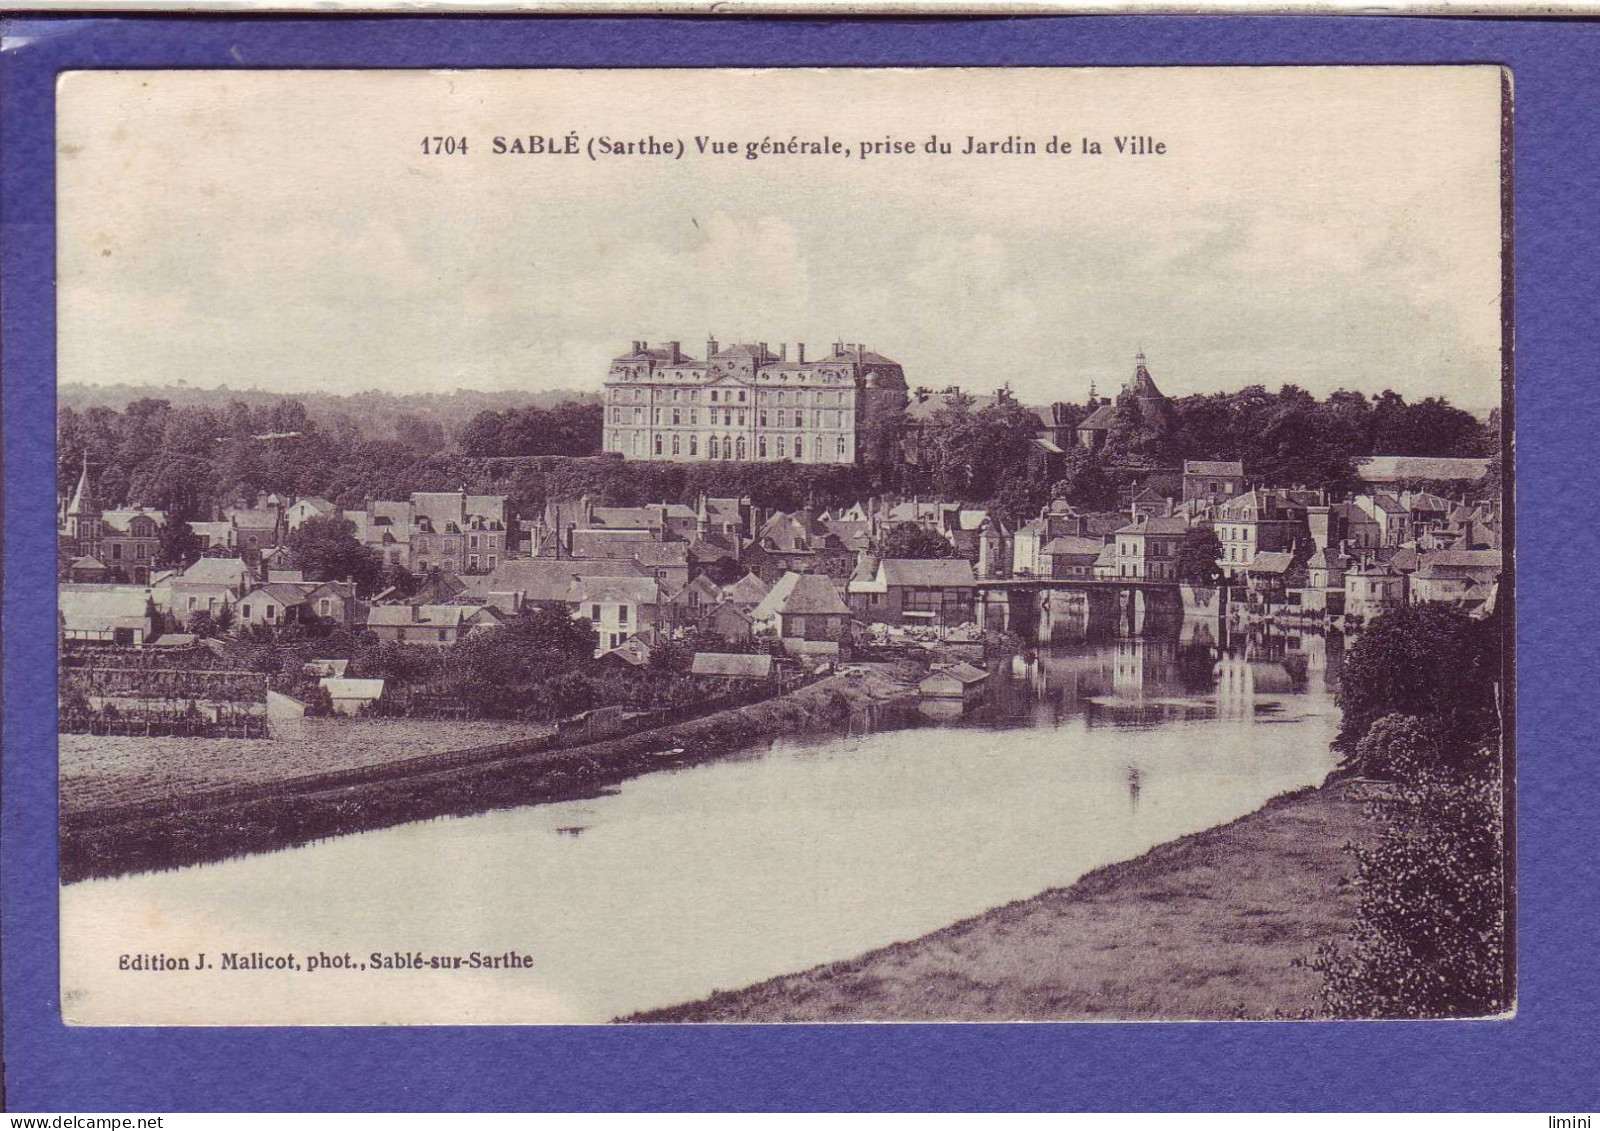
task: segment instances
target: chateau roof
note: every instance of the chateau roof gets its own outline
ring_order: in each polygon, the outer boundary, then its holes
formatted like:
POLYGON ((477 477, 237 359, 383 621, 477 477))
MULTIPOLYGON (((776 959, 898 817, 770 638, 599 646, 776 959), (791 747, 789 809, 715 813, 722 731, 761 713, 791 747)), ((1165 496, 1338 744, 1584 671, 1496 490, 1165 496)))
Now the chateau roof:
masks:
POLYGON ((1113 405, 1108 402, 1097 407, 1082 421, 1077 426, 1079 430, 1109 430, 1113 425, 1115 418, 1115 410, 1113 405))

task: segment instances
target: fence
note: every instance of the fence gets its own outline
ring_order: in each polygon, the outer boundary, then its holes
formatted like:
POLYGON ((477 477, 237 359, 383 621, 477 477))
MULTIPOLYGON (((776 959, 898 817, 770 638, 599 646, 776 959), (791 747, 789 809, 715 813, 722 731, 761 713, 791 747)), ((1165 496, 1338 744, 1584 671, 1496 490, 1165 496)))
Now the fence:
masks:
POLYGON ((266 712, 267 678, 263 673, 232 670, 198 670, 127 667, 68 667, 61 670, 58 709, 59 732, 129 736, 265 738, 268 731, 266 712))
MULTIPOLYGON (((578 748, 595 742, 585 731, 569 731, 568 737, 557 734, 407 758, 375 765, 308 775, 277 782, 242 785, 206 791, 175 800, 162 800, 103 807, 60 815, 64 829, 103 827, 133 820, 248 801, 362 785, 414 775, 480 765, 505 759, 578 748)), ((824 677, 815 675, 743 690, 681 706, 640 713, 626 719, 622 726, 599 741, 608 741, 666 726, 675 725, 721 711, 751 705, 806 687, 824 677)))

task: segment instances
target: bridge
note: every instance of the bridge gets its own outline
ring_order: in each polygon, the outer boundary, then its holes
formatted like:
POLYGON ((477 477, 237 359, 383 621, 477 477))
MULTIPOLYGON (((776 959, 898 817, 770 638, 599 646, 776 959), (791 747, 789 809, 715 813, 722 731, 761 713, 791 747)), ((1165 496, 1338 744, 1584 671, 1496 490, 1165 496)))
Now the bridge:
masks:
POLYGON ((1192 588, 1187 596, 1178 580, 1125 577, 1117 578, 1078 578, 1026 577, 1001 579, 981 579, 976 582, 979 623, 986 628, 1004 629, 1034 640, 1050 634, 1054 625, 1065 623, 1121 623, 1130 631, 1138 631, 1146 615, 1181 616, 1188 610, 1205 615, 1220 615, 1226 607, 1226 595, 1196 599, 1198 595, 1192 588))
POLYGON ((980 590, 1052 589, 1108 592, 1133 590, 1180 593, 1179 581, 1127 577, 1102 579, 1025 577, 1027 578, 979 579, 975 586, 980 590))

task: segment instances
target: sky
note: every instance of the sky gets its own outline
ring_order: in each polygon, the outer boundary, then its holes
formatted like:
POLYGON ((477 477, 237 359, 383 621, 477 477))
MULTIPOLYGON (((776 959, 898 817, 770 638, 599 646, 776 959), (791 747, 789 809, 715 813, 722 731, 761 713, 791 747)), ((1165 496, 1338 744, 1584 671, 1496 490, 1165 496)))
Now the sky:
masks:
POLYGON ((1029 404, 1115 391, 1143 349, 1158 385, 1171 396, 1293 382, 1320 396, 1339 388, 1443 397, 1480 412, 1498 403, 1500 364, 1500 74, 1493 67, 1049 70, 318 72, 83 72, 64 75, 58 90, 59 380, 93 384, 225 386, 295 392, 599 389, 610 360, 640 338, 703 356, 706 340, 806 344, 812 356, 834 341, 860 342, 902 363, 910 384, 988 392, 1004 383, 1029 404), (745 142, 828 137, 849 153, 745 158, 745 142), (586 154, 591 139, 651 137, 683 146, 683 157, 586 154), (574 135, 581 152, 558 156, 493 153, 493 139, 574 135), (961 155, 967 137, 1033 140, 1035 155, 961 155), (1117 155, 1114 137, 1148 137, 1166 146, 1163 155, 1117 155), (466 154, 423 155, 423 138, 466 137, 466 154), (741 143, 733 156, 700 155, 695 137, 741 143), (862 141, 911 143, 913 153, 860 155, 862 141), (950 156, 925 153, 931 135, 951 144, 950 156), (1052 136, 1071 142, 1071 154, 1044 153, 1052 136))

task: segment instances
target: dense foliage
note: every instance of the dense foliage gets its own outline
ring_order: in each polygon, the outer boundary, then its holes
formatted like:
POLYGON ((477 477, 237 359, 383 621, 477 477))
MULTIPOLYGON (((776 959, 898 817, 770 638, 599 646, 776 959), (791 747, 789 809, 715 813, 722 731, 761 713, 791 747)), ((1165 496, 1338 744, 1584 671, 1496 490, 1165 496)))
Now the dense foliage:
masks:
POLYGON ((1366 774, 1373 768, 1362 761, 1361 744, 1379 720, 1394 714, 1415 718, 1430 733, 1437 756, 1433 768, 1467 773, 1477 753, 1498 731, 1497 705, 1502 677, 1500 627, 1497 617, 1479 621, 1454 608, 1437 604, 1408 605, 1377 618, 1347 652, 1341 670, 1339 698, 1343 722, 1334 746, 1345 753, 1347 768, 1366 774))
MULTIPOLYGON (((1151 422, 1133 404, 1118 406, 1108 446, 1100 453, 1071 449, 1052 483, 1033 443, 1041 425, 1036 413, 1009 399, 977 407, 964 397, 936 412, 907 438, 893 419, 863 430, 861 464, 848 466, 710 461, 680 464, 627 461, 599 456, 601 408, 593 401, 481 408, 465 420, 452 397, 431 398, 429 411, 396 412, 397 398, 378 406, 373 394, 356 394, 340 412, 337 398, 269 399, 250 393, 222 403, 217 394, 185 403, 147 397, 130 401, 122 412, 100 405, 61 408, 58 420, 58 490, 69 493, 87 452, 103 505, 152 505, 184 518, 207 518, 216 507, 252 499, 261 492, 324 497, 341 506, 463 487, 509 495, 516 513, 529 514, 549 499, 588 494, 608 504, 748 495, 760 507, 836 506, 890 493, 936 495, 989 506, 1011 525, 1025 521, 1052 497, 1065 497, 1086 510, 1112 509, 1137 471, 1193 459, 1242 459, 1255 481, 1336 486, 1351 481, 1354 461, 1369 454, 1498 455, 1498 421, 1486 424, 1434 397, 1412 405, 1392 391, 1373 397, 1341 390, 1321 400, 1288 384, 1274 395, 1261 387, 1174 399, 1164 421, 1151 422), (902 459, 901 444, 914 448, 915 462, 902 459)), ((482 406, 487 395, 461 392, 461 405, 482 406)), ((1086 406, 1063 405, 1063 421, 1079 419, 1086 406)))
POLYGON ((891 528, 883 540, 880 556, 889 559, 941 559, 954 557, 956 552, 952 545, 946 538, 918 523, 904 523, 891 528))
POLYGON ((1495 618, 1479 622, 1443 606, 1413 606, 1378 617, 1347 655, 1341 674, 1343 721, 1338 744, 1345 752, 1345 771, 1391 783, 1374 808, 1386 827, 1376 845, 1357 849, 1358 919, 1348 943, 1321 948, 1310 964, 1324 974, 1323 1002, 1331 1014, 1344 1017, 1490 1016, 1511 1005, 1504 826, 1503 772, 1498 711, 1503 643, 1495 618))

